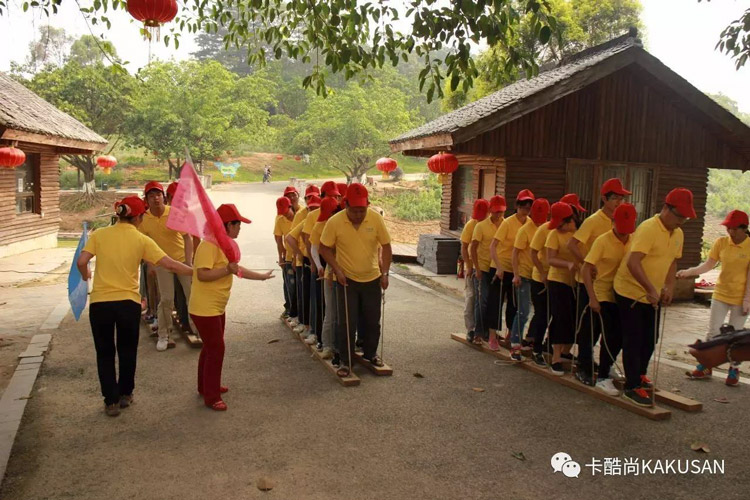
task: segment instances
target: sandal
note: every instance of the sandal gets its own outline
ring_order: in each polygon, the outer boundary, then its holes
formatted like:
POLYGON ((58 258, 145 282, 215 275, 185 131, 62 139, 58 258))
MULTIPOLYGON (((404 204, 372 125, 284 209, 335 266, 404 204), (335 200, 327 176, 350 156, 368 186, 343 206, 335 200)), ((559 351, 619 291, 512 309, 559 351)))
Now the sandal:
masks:
POLYGON ((348 367, 340 367, 336 372, 337 376, 341 378, 345 378, 350 376, 350 371, 348 367))
POLYGON ((227 393, 229 390, 230 389, 226 386, 220 386, 220 393, 227 393))
POLYGON ((368 360, 373 366, 380 367, 384 366, 384 362, 379 358, 380 357, 376 355, 370 360, 368 360))
POLYGON ((219 400, 211 404, 207 404, 206 406, 216 411, 226 411, 228 408, 226 404, 223 400, 219 400))

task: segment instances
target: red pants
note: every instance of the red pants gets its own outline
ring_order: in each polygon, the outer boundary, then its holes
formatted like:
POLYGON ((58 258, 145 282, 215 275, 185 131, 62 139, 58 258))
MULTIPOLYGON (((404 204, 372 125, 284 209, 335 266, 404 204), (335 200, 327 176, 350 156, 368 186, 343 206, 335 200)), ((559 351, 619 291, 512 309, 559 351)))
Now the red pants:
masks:
POLYGON ((203 395, 205 404, 210 405, 221 399, 220 389, 222 368, 225 349, 224 339, 225 319, 225 314, 218 316, 198 316, 189 314, 196 326, 203 342, 198 365, 198 392, 203 395))

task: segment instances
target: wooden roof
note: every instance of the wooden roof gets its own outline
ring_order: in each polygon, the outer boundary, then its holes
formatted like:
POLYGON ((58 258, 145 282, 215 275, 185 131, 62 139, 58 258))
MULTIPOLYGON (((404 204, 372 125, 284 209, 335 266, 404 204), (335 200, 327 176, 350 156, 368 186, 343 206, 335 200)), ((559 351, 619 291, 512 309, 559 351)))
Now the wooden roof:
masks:
POLYGON ((0 71, 0 139, 43 144, 86 151, 100 151, 107 145, 108 141, 74 118, 55 107, 4 73, 0 71))

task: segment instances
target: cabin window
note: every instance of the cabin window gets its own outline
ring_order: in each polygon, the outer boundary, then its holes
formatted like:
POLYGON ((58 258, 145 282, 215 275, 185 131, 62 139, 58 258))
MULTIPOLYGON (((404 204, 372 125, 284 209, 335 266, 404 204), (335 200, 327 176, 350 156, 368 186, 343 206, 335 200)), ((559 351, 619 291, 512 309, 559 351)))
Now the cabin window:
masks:
POLYGON ((452 201, 452 208, 451 212, 454 216, 450 226, 451 230, 461 230, 467 221, 470 220, 474 194, 472 189, 474 180, 473 167, 462 165, 458 169, 453 175, 453 191, 455 197, 452 201))
POLYGON ((29 213, 40 214, 40 155, 37 153, 27 153, 25 163, 15 169, 16 183, 14 187, 16 200, 16 214, 25 214, 29 213))

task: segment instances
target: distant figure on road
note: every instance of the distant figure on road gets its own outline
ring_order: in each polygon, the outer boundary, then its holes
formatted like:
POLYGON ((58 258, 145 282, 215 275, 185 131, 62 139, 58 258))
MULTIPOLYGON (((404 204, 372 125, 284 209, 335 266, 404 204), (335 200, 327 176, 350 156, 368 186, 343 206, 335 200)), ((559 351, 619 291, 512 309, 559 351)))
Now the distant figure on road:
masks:
POLYGON ((271 168, 269 165, 265 165, 263 171, 263 183, 269 183, 271 178, 271 168))

